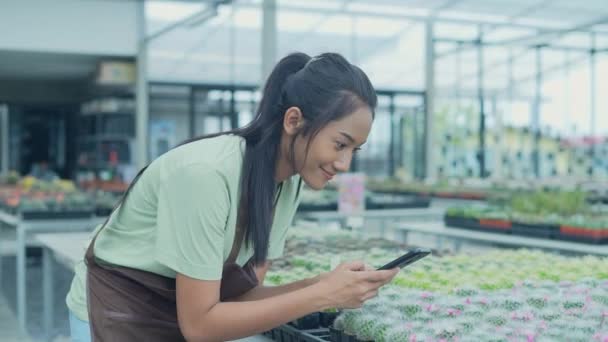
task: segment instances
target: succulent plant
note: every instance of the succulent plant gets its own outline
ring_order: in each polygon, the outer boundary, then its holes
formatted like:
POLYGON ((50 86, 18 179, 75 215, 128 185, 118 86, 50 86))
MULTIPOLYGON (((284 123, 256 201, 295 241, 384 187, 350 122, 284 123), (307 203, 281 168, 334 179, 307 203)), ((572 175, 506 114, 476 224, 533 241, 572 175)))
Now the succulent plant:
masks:
POLYGON ((490 315, 486 317, 486 321, 491 324, 495 326, 501 326, 505 324, 506 324, 507 320, 503 315, 497 314, 493 314, 495 315, 490 315))
MULTIPOLYGON (((412 334, 412 330, 404 325, 398 326, 400 325, 397 325, 389 329, 386 333, 386 337, 385 341, 387 342, 392 341, 410 341, 410 338, 412 334)), ((382 341, 377 341, 380 342, 382 341)))
POLYGON ((412 317, 422 312, 422 306, 418 304, 414 303, 410 304, 406 304, 400 307, 400 312, 402 312, 405 316, 410 317, 412 317))
POLYGON ((375 328, 377 324, 377 319, 375 315, 369 314, 362 314, 357 320, 358 325, 355 331, 353 331, 359 340, 364 341, 372 341, 374 338, 375 328))
POLYGON ((381 321, 376 324, 373 329, 372 336, 372 340, 377 342, 384 341, 391 341, 388 338, 389 331, 396 325, 398 324, 398 321, 392 320, 388 320, 386 321, 381 321))
POLYGON ((501 307, 502 307, 507 310, 512 311, 516 310, 520 308, 524 305, 523 301, 519 298, 508 298, 502 302, 501 307))
POLYGON ((450 340, 461 334, 461 331, 458 325, 453 323, 448 323, 434 328, 434 337, 438 339, 450 340))
POLYGON ((361 311, 357 310, 347 310, 342 314, 343 318, 343 323, 342 323, 344 331, 349 334, 354 335, 358 328, 358 321, 361 315, 361 311))
POLYGON ((531 296, 526 300, 527 304, 537 309, 541 309, 547 306, 548 301, 547 297, 541 296, 531 296))

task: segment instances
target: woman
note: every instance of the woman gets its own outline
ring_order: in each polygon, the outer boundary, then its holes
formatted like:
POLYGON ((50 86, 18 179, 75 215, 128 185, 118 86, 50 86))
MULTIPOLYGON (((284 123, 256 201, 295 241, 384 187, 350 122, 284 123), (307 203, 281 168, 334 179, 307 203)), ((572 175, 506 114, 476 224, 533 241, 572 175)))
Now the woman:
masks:
POLYGON ((354 308, 376 295, 378 288, 388 283, 398 271, 368 271, 361 262, 344 263, 330 272, 282 286, 266 287, 261 285, 270 260, 281 256, 287 229, 296 211, 302 181, 314 189, 322 189, 335 174, 348 170, 354 154, 366 140, 370 131, 376 104, 376 94, 366 75, 338 54, 328 53, 312 58, 302 53, 293 53, 282 59, 275 67, 267 81, 256 117, 248 126, 230 132, 194 139, 162 155, 138 174, 122 201, 90 245, 84 263, 79 264, 67 301, 71 314, 73 340, 138 341, 225 341, 259 333, 313 312, 329 308, 354 308))

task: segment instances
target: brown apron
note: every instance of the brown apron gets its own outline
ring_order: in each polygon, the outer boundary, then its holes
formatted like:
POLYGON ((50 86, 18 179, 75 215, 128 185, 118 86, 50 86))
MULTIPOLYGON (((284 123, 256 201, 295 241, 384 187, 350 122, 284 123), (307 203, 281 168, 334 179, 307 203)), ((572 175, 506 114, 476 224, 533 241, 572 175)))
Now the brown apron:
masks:
MULTIPOLYGON (((156 274, 126 267, 109 265, 96 260, 94 253, 95 236, 87 250, 85 259, 88 266, 87 277, 87 293, 89 317, 92 341, 131 342, 144 341, 148 342, 185 341, 178 324, 176 302, 176 280, 156 274)), ((237 226, 231 253, 223 267, 220 292, 221 301, 241 295, 258 285, 252 258, 242 267, 235 263, 243 238, 243 230, 237 226)))

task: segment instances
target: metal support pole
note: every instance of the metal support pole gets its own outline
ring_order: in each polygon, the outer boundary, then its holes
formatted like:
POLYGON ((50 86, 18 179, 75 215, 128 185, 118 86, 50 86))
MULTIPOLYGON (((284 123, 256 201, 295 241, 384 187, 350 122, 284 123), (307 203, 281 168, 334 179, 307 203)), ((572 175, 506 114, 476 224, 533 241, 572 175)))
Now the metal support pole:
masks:
POLYGON ((453 150, 451 154, 452 160, 448 159, 447 167, 454 167, 455 169, 445 174, 448 176, 455 175, 463 177, 466 173, 466 167, 463 163, 459 170, 460 160, 466 157, 466 143, 463 143, 467 140, 468 120, 464 120, 460 121, 460 118, 465 116, 462 104, 462 57, 463 53, 462 50, 463 46, 462 42, 458 42, 458 51, 455 57, 456 82, 455 83, 456 105, 457 111, 455 121, 456 123, 463 122, 462 127, 454 127, 451 134, 452 138, 452 143, 449 144, 453 150), (456 164, 452 163, 457 160, 456 164), (460 142, 457 145, 456 141, 460 142))
POLYGON ((277 7, 276 0, 264 0, 262 6, 263 17, 262 28, 262 59, 261 63, 262 69, 262 80, 266 79, 272 70, 276 61, 277 51, 277 21, 276 17, 277 7))
POLYGON ((236 91, 237 90, 233 89, 230 92, 231 96, 230 103, 230 130, 233 130, 239 127, 238 116, 237 110, 236 107, 236 98, 235 100, 236 95, 236 91))
POLYGON ((26 274, 25 270, 26 268, 26 233, 21 218, 20 218, 16 228, 16 237, 17 249, 16 256, 17 290, 17 317, 20 331, 23 333, 27 333, 27 326, 26 322, 27 316, 26 311, 27 309, 26 305, 27 291, 26 274))
POLYGON ((485 123, 484 92, 484 76, 483 43, 482 45, 483 33, 481 27, 479 29, 479 34, 477 42, 477 52, 478 74, 478 90, 479 112, 479 147, 477 156, 479 165, 479 174, 481 178, 486 178, 485 150, 486 146, 485 139, 486 127, 485 123))
POLYGON ((540 140, 541 136, 540 125, 540 110, 542 78, 542 47, 538 46, 536 49, 536 72, 535 95, 532 113, 531 124, 531 128, 533 136, 533 144, 532 159, 534 175, 536 178, 540 178, 540 140))
POLYGON ((395 142, 396 141, 395 136, 395 126, 394 122, 395 114, 395 103, 394 94, 390 94, 389 112, 390 134, 389 152, 388 165, 389 163, 388 177, 395 177, 395 142))
POLYGON ((491 100, 492 109, 492 113, 495 122, 494 131, 495 138, 493 142, 494 150, 494 160, 492 174, 492 178, 497 179, 502 179, 502 153, 503 155, 502 146, 502 113, 499 113, 498 108, 497 99, 494 95, 491 100))
POLYGON ((434 148, 433 144, 434 136, 433 124, 435 87, 435 60, 434 37, 434 23, 430 20, 426 22, 426 32, 425 36, 426 40, 425 49, 426 49, 425 84, 426 91, 425 104, 424 129, 424 153, 423 155, 424 169, 422 176, 428 179, 434 179, 436 175, 434 164, 434 148))
POLYGON ((1 156, 0 165, 0 173, 4 173, 8 172, 9 168, 9 120, 8 105, 0 105, 0 158, 1 156))
POLYGON ((149 119, 148 106, 147 61, 146 21, 145 14, 145 2, 142 1, 137 3, 138 9, 137 17, 138 27, 137 67, 136 96, 136 156, 135 154, 136 168, 139 170, 146 166, 148 162, 148 123, 149 119))
POLYGON ((591 38, 590 61, 590 133, 592 142, 590 147, 591 149, 591 159, 590 172, 589 176, 594 178, 595 174, 595 163, 596 153, 597 149, 594 140, 596 136, 596 117, 597 113, 596 98, 597 87, 596 76, 597 69, 596 46, 596 37, 595 33, 591 33, 591 38))
POLYGON ((46 341, 52 341, 54 324, 53 316, 54 304, 54 296, 53 287, 54 283, 53 266, 54 259, 52 251, 48 248, 43 248, 43 263, 42 267, 43 275, 43 323, 46 341))
POLYGON ((189 117, 189 138, 193 138, 196 134, 196 109, 195 90, 193 86, 190 86, 189 89, 189 113, 188 111, 189 117))
MULTIPOLYGON (((565 107, 564 115, 563 119, 567 124, 565 131, 565 135, 574 135, 574 132, 570 130, 574 128, 571 124, 571 111, 571 93, 570 72, 569 53, 567 50, 564 54, 564 82, 565 94, 564 99, 565 103, 564 107, 565 107)), ((568 154, 567 161, 566 171, 567 175, 571 175, 573 160, 572 154, 568 154)))

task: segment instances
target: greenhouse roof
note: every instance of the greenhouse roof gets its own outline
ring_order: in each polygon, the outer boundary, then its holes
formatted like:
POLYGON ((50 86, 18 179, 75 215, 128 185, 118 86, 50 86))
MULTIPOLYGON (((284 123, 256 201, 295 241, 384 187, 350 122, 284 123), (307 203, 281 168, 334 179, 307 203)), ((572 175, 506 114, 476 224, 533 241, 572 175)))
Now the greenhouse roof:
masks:
MULTIPOLYGON (((605 0, 582 0, 575 3, 570 0, 288 0, 277 0, 278 57, 297 50, 315 54, 329 50, 339 52, 366 70, 378 88, 394 89, 424 89, 425 41, 425 21, 433 18, 436 43, 438 88, 453 88, 455 82, 464 89, 475 89, 477 65, 466 61, 478 58, 474 43, 483 29, 483 43, 488 44, 483 53, 484 65, 488 71, 484 81, 484 88, 505 89, 509 76, 509 59, 514 63, 513 77, 515 82, 534 81, 536 74, 536 46, 542 45, 542 69, 548 71, 563 69, 564 65, 586 62, 593 43, 598 51, 608 50, 608 7, 605 0)), ((257 84, 261 81, 261 33, 262 19, 261 0, 236 0, 230 5, 219 6, 217 16, 182 26, 152 41, 149 53, 150 79, 177 82, 206 83, 234 83, 257 84)), ((211 1, 157 1, 147 1, 148 32, 153 33, 170 24, 205 9, 211 1)), ((518 90, 529 95, 530 90, 523 86, 518 90)))

